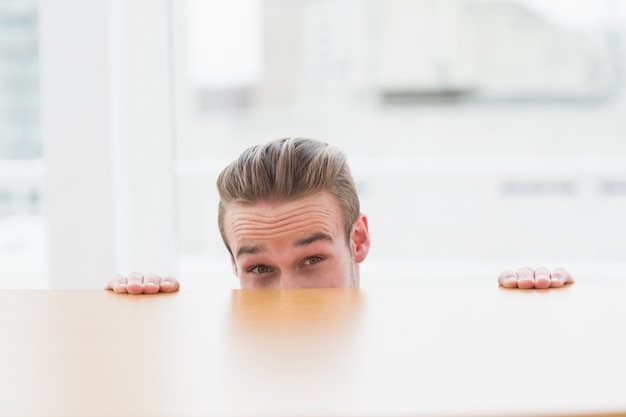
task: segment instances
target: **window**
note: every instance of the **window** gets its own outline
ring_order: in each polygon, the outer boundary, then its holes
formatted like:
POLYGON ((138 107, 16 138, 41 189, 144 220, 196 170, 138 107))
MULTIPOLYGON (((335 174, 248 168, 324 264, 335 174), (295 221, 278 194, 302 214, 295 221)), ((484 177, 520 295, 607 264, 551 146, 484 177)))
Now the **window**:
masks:
POLYGON ((623 268, 626 197, 626 127, 623 123, 626 9, 620 1, 494 0, 234 0, 226 2, 191 0, 74 2, 45 2, 0 0, 0 264, 3 287, 100 288, 111 273, 135 270, 179 274, 186 287, 238 287, 218 232, 215 180, 220 170, 247 146, 284 136, 308 136, 336 144, 348 154, 372 232, 373 246, 362 272, 362 286, 405 285, 416 279, 492 279, 502 268, 526 265, 566 266, 576 274, 591 270, 614 277, 623 268))
POLYGON ((623 66, 624 11, 616 1, 556 1, 404 0, 348 1, 239 0, 226 3, 189 0, 174 3, 174 28, 178 215, 181 275, 199 285, 236 286, 226 252, 217 232, 215 179, 221 168, 247 146, 284 136, 308 136, 332 142, 348 152, 371 228, 373 247, 362 273, 364 286, 404 284, 417 277, 446 281, 459 278, 492 279, 503 268, 529 264, 568 265, 576 272, 622 260, 626 250, 619 238, 626 230, 622 213, 626 206, 626 146, 623 120, 623 66))
POLYGON ((25 0, 21 1, 0 1, 0 233, 0 288, 35 288, 47 286, 47 255, 45 233, 45 218, 43 206, 43 168, 39 132, 39 117, 38 30, 38 13, 36 1, 25 0))

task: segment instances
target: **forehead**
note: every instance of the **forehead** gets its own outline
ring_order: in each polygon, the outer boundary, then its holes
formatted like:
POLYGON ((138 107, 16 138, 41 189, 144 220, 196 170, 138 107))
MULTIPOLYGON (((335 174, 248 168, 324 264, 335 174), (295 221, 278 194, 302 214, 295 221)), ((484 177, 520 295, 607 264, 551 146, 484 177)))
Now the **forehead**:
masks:
POLYGON ((302 238, 313 233, 323 232, 338 238, 342 232, 342 218, 339 203, 333 195, 327 192, 322 192, 290 201, 265 201, 250 205, 235 203, 226 208, 224 219, 225 234, 229 245, 234 252, 242 245, 258 243, 279 242, 285 240, 302 238))

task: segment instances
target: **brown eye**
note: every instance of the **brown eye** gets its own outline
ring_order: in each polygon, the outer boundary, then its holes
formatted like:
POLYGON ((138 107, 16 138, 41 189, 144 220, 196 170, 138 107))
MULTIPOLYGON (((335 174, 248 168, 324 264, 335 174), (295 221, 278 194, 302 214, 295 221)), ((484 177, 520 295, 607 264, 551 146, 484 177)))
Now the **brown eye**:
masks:
POLYGON ((262 265, 260 265, 255 267, 250 270, 251 272, 259 274, 264 274, 270 272, 270 268, 268 266, 262 265))
POLYGON ((304 265, 312 265, 318 263, 322 260, 322 258, 318 256, 312 256, 314 257, 307 258, 304 263, 304 265))

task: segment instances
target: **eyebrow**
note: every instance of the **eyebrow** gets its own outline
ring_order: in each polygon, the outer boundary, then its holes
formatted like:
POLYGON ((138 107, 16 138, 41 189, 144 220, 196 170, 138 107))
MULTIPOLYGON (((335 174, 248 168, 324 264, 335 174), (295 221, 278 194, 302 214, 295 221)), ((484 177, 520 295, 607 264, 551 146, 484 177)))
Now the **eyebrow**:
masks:
POLYGON ((332 243, 333 239, 332 236, 326 233, 319 232, 311 235, 305 238, 296 240, 293 245, 295 247, 301 247, 306 246, 321 240, 331 241, 332 243))
MULTIPOLYGON (((292 247, 302 247, 310 245, 318 241, 322 241, 323 240, 332 242, 333 240, 332 236, 326 233, 318 232, 304 238, 294 241, 292 247)), ((260 253, 265 251, 265 247, 261 245, 244 245, 237 250, 235 258, 238 258, 243 255, 250 254, 255 254, 260 253)))
POLYGON ((246 245, 248 246, 243 246, 238 249, 236 253, 236 258, 238 258, 242 255, 247 254, 256 254, 264 251, 266 249, 262 246, 258 245, 246 245))

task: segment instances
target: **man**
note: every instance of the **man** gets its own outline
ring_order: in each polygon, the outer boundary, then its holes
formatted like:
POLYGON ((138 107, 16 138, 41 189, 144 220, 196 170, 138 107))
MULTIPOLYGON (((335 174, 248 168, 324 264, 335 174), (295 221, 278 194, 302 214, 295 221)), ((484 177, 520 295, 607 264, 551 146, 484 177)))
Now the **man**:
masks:
MULTIPOLYGON (((328 144, 309 139, 288 138, 248 148, 218 176, 217 186, 220 197, 218 220, 221 236, 230 254, 233 270, 239 279, 241 288, 276 288, 359 287, 359 265, 368 256, 370 241, 367 217, 361 212, 357 192, 344 154, 328 144)), ((536 288, 559 287, 574 281, 569 273, 561 267, 552 271, 545 268, 523 268, 517 271, 506 270, 497 279, 502 287, 536 288)), ((180 283, 174 278, 148 274, 133 273, 128 276, 117 275, 108 282, 107 288, 119 293, 136 294, 177 291, 180 283)))

